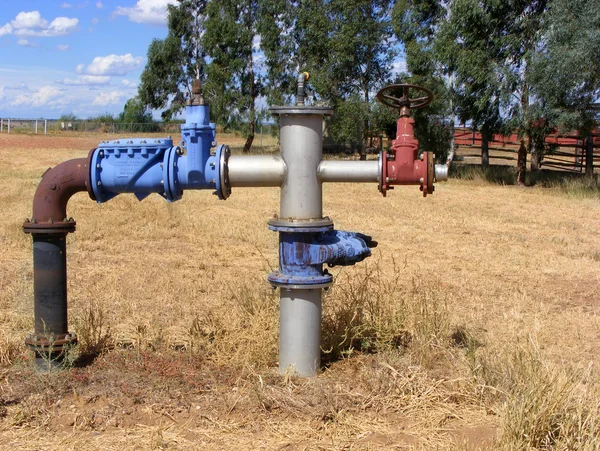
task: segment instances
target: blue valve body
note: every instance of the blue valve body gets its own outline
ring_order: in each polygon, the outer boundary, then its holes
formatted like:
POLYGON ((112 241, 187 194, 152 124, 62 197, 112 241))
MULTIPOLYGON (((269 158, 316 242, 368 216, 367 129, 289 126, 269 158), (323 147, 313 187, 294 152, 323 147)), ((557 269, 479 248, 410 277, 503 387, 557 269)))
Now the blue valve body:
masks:
POLYGON ((269 274, 268 279, 273 285, 282 286, 305 287, 329 285, 332 281, 332 275, 323 269, 323 265, 334 266, 344 266, 353 265, 363 260, 371 255, 370 247, 374 245, 370 237, 359 233, 336 230, 331 229, 334 226, 298 228, 282 227, 270 225, 270 229, 279 232, 279 270, 269 274))
MULTIPOLYGON (((186 110, 186 123, 181 126, 182 134, 182 148, 174 146, 171 138, 161 139, 152 138, 130 139, 122 139, 102 142, 94 152, 91 161, 91 179, 94 196, 99 203, 107 201, 121 193, 133 193, 141 200, 152 193, 157 193, 169 201, 175 201, 181 198, 185 189, 216 189, 221 183, 218 158, 210 154, 215 144, 215 124, 209 123, 209 109, 207 105, 187 105, 186 110)), ((217 155, 223 151, 219 147, 217 155)), ((221 191, 216 190, 220 197, 221 191)))

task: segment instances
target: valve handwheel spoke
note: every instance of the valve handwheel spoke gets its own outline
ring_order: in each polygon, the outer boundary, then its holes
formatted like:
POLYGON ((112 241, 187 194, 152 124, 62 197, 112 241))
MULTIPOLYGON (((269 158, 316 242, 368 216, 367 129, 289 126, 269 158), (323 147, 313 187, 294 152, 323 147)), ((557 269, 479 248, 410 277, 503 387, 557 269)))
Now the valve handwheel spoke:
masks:
POLYGON ((428 105, 433 101, 433 93, 426 88, 417 85, 407 84, 395 84, 386 86, 379 91, 376 98, 383 104, 396 109, 400 109, 404 107, 411 109, 418 109, 423 108, 428 105), (410 90, 411 90, 426 94, 427 95, 410 99, 410 90), (399 90, 402 94, 399 98, 396 93, 399 93, 399 90))

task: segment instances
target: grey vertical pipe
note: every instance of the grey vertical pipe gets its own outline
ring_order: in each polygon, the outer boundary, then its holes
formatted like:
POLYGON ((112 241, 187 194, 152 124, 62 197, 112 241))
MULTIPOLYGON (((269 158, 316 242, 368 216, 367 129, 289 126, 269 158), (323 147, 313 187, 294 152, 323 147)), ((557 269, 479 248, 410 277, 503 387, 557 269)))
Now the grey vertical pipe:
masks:
POLYGON ((315 376, 320 368, 320 343, 321 321, 322 289, 292 289, 280 288, 280 334, 279 357, 279 371, 283 374, 287 371, 294 371, 301 376, 315 376))
POLYGON ((280 114, 280 133, 281 155, 287 167, 287 176, 282 186, 280 200, 280 219, 306 220, 322 218, 322 187, 317 174, 322 155, 322 137, 323 115, 331 111, 329 109, 299 108, 271 109, 272 112, 280 114))
POLYGON ((8 129, 8 134, 10 134, 10 125, 11 121, 9 117, 8 122, 8 126, 7 131, 8 129))
MULTIPOLYGON (((322 218, 322 186, 318 176, 318 169, 322 155, 322 142, 323 116, 332 112, 329 108, 298 107, 274 107, 270 112, 280 115, 280 132, 281 154, 287 169, 286 176, 281 189, 280 204, 280 218, 284 220, 313 220, 322 218)), ((322 288, 305 289, 280 287, 280 324, 279 369, 282 374, 290 370, 303 377, 316 376, 320 366, 320 345, 322 288)))
POLYGON ((47 132, 47 120, 44 120, 44 133, 46 136, 47 132))
POLYGON ((39 133, 38 132, 38 120, 36 120, 35 123, 35 134, 39 133))

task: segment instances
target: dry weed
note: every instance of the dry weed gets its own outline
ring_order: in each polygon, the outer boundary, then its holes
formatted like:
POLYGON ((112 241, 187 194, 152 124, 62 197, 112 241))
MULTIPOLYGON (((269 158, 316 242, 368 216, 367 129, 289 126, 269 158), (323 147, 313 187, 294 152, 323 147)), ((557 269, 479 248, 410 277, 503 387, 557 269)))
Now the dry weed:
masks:
POLYGON ((277 375, 278 295, 265 281, 267 271, 277 264, 277 235, 266 228, 266 220, 279 210, 277 189, 237 189, 227 202, 219 203, 208 192, 187 192, 180 202, 168 204, 154 195, 140 203, 126 194, 99 206, 80 193, 69 204, 69 215, 76 218, 78 231, 68 237, 69 315, 84 351, 99 354, 95 361, 79 362, 56 379, 33 373, 21 341, 32 325, 31 239, 20 232, 23 219, 31 214, 31 199, 43 170, 69 158, 82 157, 105 136, 71 139, 0 136, 0 143, 12 151, 0 153, 0 203, 4 206, 0 231, 0 360, 2 367, 0 447, 31 449, 333 449, 597 449, 599 375, 595 367, 599 327, 600 245, 597 228, 600 206, 594 196, 572 194, 560 187, 545 188, 541 180, 532 190, 510 187, 505 173, 466 176, 475 180, 451 180, 424 201, 413 188, 398 188, 385 199, 377 198, 375 186, 324 184, 324 211, 336 221, 336 228, 371 233, 380 244, 374 257, 353 267, 335 270, 336 281, 323 303, 323 372, 318 378, 303 380, 277 375), (540 345, 533 352, 525 339, 531 335, 540 345), (59 402, 75 409, 53 408, 59 402))

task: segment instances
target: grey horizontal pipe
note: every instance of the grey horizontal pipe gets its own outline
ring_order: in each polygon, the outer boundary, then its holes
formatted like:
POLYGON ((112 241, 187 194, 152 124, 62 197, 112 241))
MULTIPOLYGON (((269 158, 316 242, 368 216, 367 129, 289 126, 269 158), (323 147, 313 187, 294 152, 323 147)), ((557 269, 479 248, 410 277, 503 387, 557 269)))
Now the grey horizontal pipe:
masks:
POLYGON ((281 186, 286 174, 286 166, 282 158, 278 155, 231 155, 228 161, 228 170, 229 182, 231 187, 270 187, 281 186))
POLYGON ((318 177, 321 182, 378 182, 379 174, 379 165, 378 161, 364 161, 354 160, 350 161, 342 160, 322 160, 318 168, 318 177))

